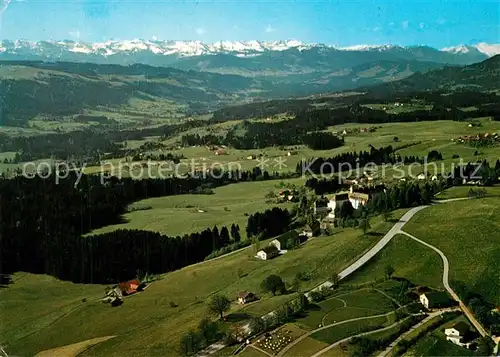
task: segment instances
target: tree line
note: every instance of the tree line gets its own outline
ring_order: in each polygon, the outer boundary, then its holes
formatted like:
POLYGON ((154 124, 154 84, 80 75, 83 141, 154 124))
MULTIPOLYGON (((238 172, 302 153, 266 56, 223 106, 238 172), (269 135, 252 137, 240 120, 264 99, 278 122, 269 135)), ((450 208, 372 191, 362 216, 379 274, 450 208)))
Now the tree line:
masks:
POLYGON ((294 215, 287 210, 276 207, 275 208, 269 209, 264 212, 257 212, 249 216, 246 231, 248 237, 257 237, 261 240, 277 236, 288 231, 294 215))
POLYGON ((206 121, 187 121, 179 124, 170 124, 152 128, 105 131, 94 128, 89 128, 82 130, 77 130, 66 133, 50 133, 33 136, 11 136, 0 132, 0 152, 17 152, 13 163, 17 163, 53 157, 62 160, 78 160, 88 162, 96 162, 100 159, 123 156, 127 150, 123 142, 131 140, 138 140, 150 136, 159 136, 165 139, 169 138, 189 129, 206 125, 206 121))
POLYGON ((311 125, 301 126, 296 120, 285 120, 273 123, 251 122, 245 121, 231 128, 224 136, 211 134, 204 135, 194 134, 186 134, 181 137, 181 143, 183 146, 206 145, 224 145, 244 150, 263 148, 273 146, 281 146, 304 145, 314 150, 326 150, 336 148, 344 145, 344 141, 343 137, 327 132, 313 132, 317 129, 311 125))
POLYGON ((56 184, 54 175, 44 179, 38 177, 31 179, 20 176, 9 179, 0 179, 0 273, 4 274, 19 271, 48 274, 63 279, 78 282, 102 282, 112 278, 133 277, 132 273, 139 269, 152 272, 168 271, 196 261, 201 261, 215 249, 219 249, 238 240, 232 231, 233 240, 228 240, 227 229, 206 231, 178 238, 167 238, 156 233, 124 230, 97 236, 81 237, 94 229, 121 222, 121 218, 130 203, 146 198, 193 193, 236 182, 280 178, 284 176, 263 172, 257 168, 251 171, 237 172, 226 172, 216 176, 180 178, 134 180, 127 178, 110 177, 102 184, 100 176, 83 176, 77 186, 77 173, 70 173, 68 178, 56 184))

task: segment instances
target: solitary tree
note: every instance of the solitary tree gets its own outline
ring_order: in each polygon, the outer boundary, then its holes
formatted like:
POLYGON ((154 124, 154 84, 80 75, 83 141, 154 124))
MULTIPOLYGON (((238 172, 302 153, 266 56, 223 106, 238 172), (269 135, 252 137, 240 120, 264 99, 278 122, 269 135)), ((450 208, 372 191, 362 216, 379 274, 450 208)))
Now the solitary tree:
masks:
POLYGON ((200 338, 199 334, 192 330, 190 330, 190 331, 183 335, 179 341, 180 345, 180 351, 182 355, 187 356, 188 356, 195 353, 198 349, 200 345, 200 338))
POLYGON ((283 292, 285 291, 285 284, 282 279, 282 278, 277 275, 272 274, 265 278, 261 284, 262 290, 270 292, 274 295, 272 296, 276 295, 277 290, 278 291, 283 292))
POLYGON ((361 228, 363 230, 363 234, 366 235, 367 232, 371 227, 369 219, 366 214, 360 219, 359 228, 361 228))
POLYGON ((210 312, 215 315, 220 315, 221 320, 223 318, 223 314, 230 309, 231 301, 226 296, 222 295, 214 295, 210 301, 208 307, 210 312))
POLYGON ((240 230, 239 225, 235 225, 234 222, 231 227, 231 235, 234 242, 239 242, 241 239, 240 230))
POLYGON ((489 337, 482 337, 478 342, 477 351, 477 355, 480 356, 491 356, 494 348, 492 342, 489 337))
POLYGON ((209 343, 215 339, 216 339, 217 335, 218 329, 217 323, 212 321, 208 318, 203 318, 198 325, 200 333, 203 337, 207 343, 209 343))
POLYGON ((230 236, 229 231, 226 226, 223 226, 220 232, 220 244, 221 246, 225 246, 229 244, 230 242, 230 236))
POLYGON ((395 268, 390 265, 386 265, 384 270, 387 279, 391 279, 394 273, 395 273, 395 268))
POLYGON ((300 292, 300 287, 301 283, 299 278, 296 276, 293 280, 291 285, 291 289, 296 292, 300 292))
POLYGON ((267 326, 266 327, 266 322, 263 318, 259 317, 255 317, 251 319, 249 323, 249 328, 251 332, 255 334, 261 332, 265 330, 267 326))
POLYGON ((255 237, 251 239, 253 240, 252 241, 255 254, 257 254, 260 250, 261 249, 260 246, 260 237, 255 237))
POLYGON ((389 211, 389 209, 384 209, 383 214, 382 212, 383 216, 385 222, 389 222, 392 218, 392 212, 389 211))
POLYGON ((331 278, 331 283, 332 283, 334 288, 338 287, 339 281, 340 281, 340 277, 339 274, 335 273, 334 273, 331 278))

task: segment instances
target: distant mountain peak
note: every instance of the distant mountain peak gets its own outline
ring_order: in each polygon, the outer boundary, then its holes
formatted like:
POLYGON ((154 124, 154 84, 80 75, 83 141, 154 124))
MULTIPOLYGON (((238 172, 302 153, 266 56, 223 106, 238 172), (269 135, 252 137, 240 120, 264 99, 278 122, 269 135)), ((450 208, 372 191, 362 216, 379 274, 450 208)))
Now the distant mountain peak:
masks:
POLYGON ((493 45, 482 43, 475 46, 458 46, 440 50, 427 46, 402 46, 389 44, 373 45, 368 44, 348 46, 344 47, 319 43, 308 43, 293 39, 270 41, 218 41, 210 44, 199 41, 159 40, 155 38, 148 40, 141 39, 119 40, 111 40, 93 43, 73 40, 51 41, 4 40, 0 42, 0 61, 15 61, 84 62, 100 64, 116 64, 120 65, 143 64, 160 67, 174 67, 184 70, 206 71, 224 74, 233 74, 246 76, 263 75, 277 75, 302 74, 319 72, 330 73, 346 71, 355 66, 380 61, 416 61, 449 65, 466 65, 482 61, 495 54, 500 52, 500 45, 493 45))
POLYGON ((494 44, 480 43, 474 46, 468 45, 462 45, 450 47, 442 48, 441 51, 457 54, 468 54, 472 52, 479 52, 485 54, 490 57, 500 53, 500 44, 494 44))
POLYGON ((391 45, 387 44, 383 45, 370 45, 363 44, 359 45, 356 45, 344 47, 341 47, 337 48, 340 50, 349 51, 374 51, 372 50, 380 51, 389 50, 395 48, 400 48, 400 46, 391 45))
MULTIPOLYGON (((402 51, 417 48, 422 49, 427 46, 405 47, 387 44, 377 45, 362 44, 343 47, 331 45, 312 43, 306 43, 295 39, 271 41, 259 41, 255 40, 245 41, 219 41, 209 44, 194 40, 189 41, 155 40, 131 39, 133 40, 113 40, 95 43, 67 40, 57 41, 45 41, 35 42, 23 40, 16 40, 12 41, 6 40, 0 42, 0 52, 13 54, 37 52, 44 57, 53 57, 55 52, 57 57, 66 52, 91 55, 108 56, 119 54, 126 54, 143 52, 158 55, 185 57, 220 54, 231 54, 239 57, 254 56, 269 52, 283 51, 294 49, 302 51, 314 48, 333 51, 338 50, 344 51, 369 52, 402 51)), ((493 44, 481 43, 475 46, 460 45, 455 47, 448 47, 441 50, 450 53, 460 55, 472 52, 481 53, 491 56, 500 53, 500 44, 493 44)))

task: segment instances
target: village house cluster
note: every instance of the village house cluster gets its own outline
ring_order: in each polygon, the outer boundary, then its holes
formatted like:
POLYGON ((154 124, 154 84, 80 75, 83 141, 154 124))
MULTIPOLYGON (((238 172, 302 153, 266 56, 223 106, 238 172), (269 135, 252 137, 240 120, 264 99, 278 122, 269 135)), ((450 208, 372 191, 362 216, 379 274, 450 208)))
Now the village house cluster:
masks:
POLYGON ((462 136, 451 140, 458 143, 465 144, 476 144, 480 143, 489 144, 493 144, 500 143, 500 134, 496 133, 481 133, 473 135, 462 136))
POLYGON ((353 181, 348 181, 353 184, 350 187, 349 192, 326 195, 326 205, 322 202, 316 202, 314 208, 315 214, 327 214, 326 218, 329 220, 334 220, 336 209, 342 205, 345 202, 349 201, 355 210, 367 204, 371 196, 371 192, 377 189, 375 186, 358 186, 359 181, 355 180, 353 181))

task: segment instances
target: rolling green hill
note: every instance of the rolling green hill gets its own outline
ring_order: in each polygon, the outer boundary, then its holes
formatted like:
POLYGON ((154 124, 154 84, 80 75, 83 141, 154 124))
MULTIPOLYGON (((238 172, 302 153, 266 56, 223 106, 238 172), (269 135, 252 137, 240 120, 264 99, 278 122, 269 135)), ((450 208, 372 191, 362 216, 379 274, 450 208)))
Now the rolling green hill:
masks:
POLYGON ((96 108, 133 108, 130 104, 132 100, 140 100, 148 102, 171 100, 207 110, 214 104, 219 105, 240 100, 259 88, 264 87, 259 81, 236 76, 224 76, 210 73, 186 72, 169 68, 160 68, 138 65, 127 67, 110 65, 28 62, 5 62, 0 67, 0 101, 2 109, 1 125, 12 125, 21 124, 34 116, 42 114, 54 116, 80 113, 83 109, 96 108))
POLYGON ((500 55, 497 55, 482 62, 463 67, 447 67, 435 70, 425 73, 417 73, 405 79, 370 88, 365 88, 372 93, 383 93, 387 94, 394 93, 403 93, 427 91, 447 91, 464 90, 491 91, 499 88, 500 78, 500 55))
MULTIPOLYGON (((0 69, 0 124, 10 126, 24 125, 26 121, 37 116, 56 118, 60 116, 78 114, 87 109, 129 110, 133 111, 137 109, 132 102, 151 103, 169 101, 189 107, 187 113, 198 112, 208 112, 232 104, 248 102, 255 99, 283 98, 339 90, 350 89, 363 85, 370 85, 404 78, 418 71, 426 71, 443 65, 430 62, 410 61, 382 61, 365 63, 351 69, 332 72, 316 72, 312 70, 307 73, 297 74, 281 73, 271 68, 269 74, 269 78, 256 76, 250 77, 241 76, 241 71, 231 71, 229 67, 225 67, 225 74, 179 70, 174 68, 154 67, 138 64, 127 66, 61 62, 54 63, 29 61, 21 62, 1 62, 0 69)), ((231 61, 240 61, 237 57, 230 57, 231 61)))

